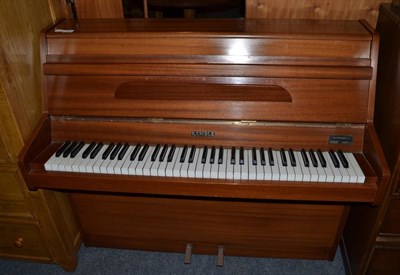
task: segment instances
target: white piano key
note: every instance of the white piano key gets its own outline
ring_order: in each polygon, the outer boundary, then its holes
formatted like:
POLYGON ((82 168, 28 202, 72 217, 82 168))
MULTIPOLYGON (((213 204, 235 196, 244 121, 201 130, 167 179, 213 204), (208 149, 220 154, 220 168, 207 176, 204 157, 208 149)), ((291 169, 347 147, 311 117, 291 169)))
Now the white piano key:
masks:
POLYGON ((328 166, 328 163, 334 175, 334 179, 333 182, 340 183, 338 182, 342 182, 342 176, 339 169, 335 167, 334 166, 334 165, 328 152, 323 152, 323 154, 326 160, 328 166))
POLYGON ((107 169, 109 165, 112 161, 110 158, 110 156, 111 152, 108 156, 103 162, 100 167, 100 173, 105 174, 109 173, 107 171, 107 169))
MULTIPOLYGON (((114 171, 115 169, 115 167, 118 162, 121 162, 118 159, 118 155, 122 149, 122 145, 121 147, 118 152, 118 153, 113 160, 110 160, 110 161, 106 167, 106 173, 109 174, 118 174, 114 171)), ((110 159, 111 154, 111 152, 109 157, 110 159)))
MULTIPOLYGON (((195 154, 193 160, 193 162, 189 164, 188 171, 188 177, 193 178, 197 177, 196 176, 196 170, 197 162, 199 158, 200 152, 201 151, 200 148, 196 148, 195 154)), ((200 160, 201 162, 201 159, 200 160)))
POLYGON ((349 183, 350 181, 350 177, 348 169, 343 167, 343 166, 336 152, 334 152, 334 153, 339 161, 339 165, 340 165, 339 169, 342 176, 342 183, 349 183))
POLYGON ((297 160, 299 161, 300 167, 302 174, 302 181, 309 182, 311 181, 311 174, 309 168, 310 167, 306 167, 302 157, 301 152, 295 152, 296 157, 297 155, 297 160))
POLYGON ((276 165, 278 166, 279 170, 279 180, 282 181, 287 181, 288 179, 288 174, 287 169, 284 165, 283 167, 281 155, 279 151, 276 151, 276 165))
MULTIPOLYGON (((289 154, 286 150, 285 152, 287 160, 287 168, 286 166, 288 177, 288 181, 295 181, 295 177, 296 177, 294 168, 291 164, 290 157, 289 158, 289 154)), ((297 166, 297 163, 296 164, 297 166)))
POLYGON ((318 166, 316 167, 318 175, 318 182, 326 182, 327 177, 326 174, 325 170, 322 166, 320 161, 319 160, 317 156, 316 159, 317 157, 318 166))
POLYGON ((154 163, 157 161, 151 161, 151 158, 156 147, 157 146, 150 146, 147 153, 148 155, 149 153, 148 157, 145 162, 143 168, 143 175, 146 176, 150 176, 151 174, 151 167, 156 164, 154 163))
POLYGON ((334 178, 335 176, 328 162, 325 157, 326 163, 326 167, 324 169, 326 176, 326 182, 334 182, 334 178))
POLYGON ((167 158, 169 150, 171 150, 171 148, 168 148, 167 155, 166 153, 165 157, 162 162, 161 161, 158 167, 158 171, 157 172, 158 176, 164 176, 165 178, 166 174, 166 168, 168 164, 167 158))
POLYGON ((60 169, 60 171, 72 172, 72 165, 76 160, 75 155, 74 159, 71 155, 74 150, 78 147, 79 143, 76 146, 67 157, 61 157, 63 158, 62 160, 58 165, 58 169, 60 169))
POLYGON ((233 174, 233 178, 239 180, 241 179, 241 167, 239 159, 239 148, 236 148, 235 153, 235 161, 233 174))
POLYGON ((218 178, 221 179, 225 179, 226 177, 228 161, 229 161, 228 156, 228 149, 223 149, 223 162, 222 164, 218 164, 218 178))
POLYGON ((228 149, 227 152, 227 158, 226 175, 226 179, 234 179, 234 166, 231 162, 231 149, 228 149))
POLYGON ((180 177, 188 177, 188 171, 190 163, 189 162, 189 158, 191 149, 192 148, 188 146, 185 160, 182 164, 180 170, 180 177))
POLYGON ((177 147, 176 146, 175 151, 172 160, 169 162, 168 163, 166 167, 166 176, 168 177, 172 177, 173 175, 173 171, 177 161, 177 158, 179 161, 179 152, 177 147))
POLYGON ((174 164, 173 168, 172 169, 172 176, 175 177, 181 177, 181 170, 182 164, 180 161, 183 148, 184 147, 176 147, 174 158, 173 160, 174 164))
MULTIPOLYGON (((57 171, 57 167, 59 162, 62 160, 62 156, 57 157, 55 152, 48 160, 45 164, 45 170, 48 171, 57 171)), ((60 146, 62 146, 61 144, 60 146)))
MULTIPOLYGON (((106 159, 103 159, 102 156, 105 150, 107 149, 108 145, 109 144, 105 144, 102 148, 103 149, 104 147, 104 150, 102 150, 101 155, 98 157, 96 162, 94 163, 93 168, 93 172, 96 173, 101 173, 101 169, 103 164, 106 159)), ((100 155, 100 152, 99 153, 100 155)))
POLYGON ((211 148, 208 148, 207 156, 206 161, 203 166, 203 178, 211 178, 211 166, 210 162, 211 154, 211 148))
MULTIPOLYGON (((265 165, 263 165, 262 166, 261 161, 258 163, 257 166, 257 179, 264 180, 272 180, 273 176, 273 173, 272 168, 269 164, 268 155, 267 151, 264 151, 265 161, 265 165), (263 175, 260 175, 260 173, 263 173, 263 175)), ((261 156, 260 155, 260 159, 261 160, 261 156)))
POLYGON ((351 183, 356 183, 357 181, 357 175, 347 156, 347 153, 343 153, 343 154, 347 160, 348 162, 348 168, 345 168, 349 176, 349 178, 348 182, 351 183))
MULTIPOLYGON (((152 152, 153 154, 154 147, 149 147, 144 157, 141 161, 138 161, 138 163, 135 169, 135 174, 140 176, 144 175, 143 173, 143 169, 146 163, 148 158, 151 158, 152 152)), ((137 158, 139 158, 139 156, 142 151, 143 150, 141 150, 138 155, 137 158)))
POLYGON ((313 182, 318 182, 319 180, 319 176, 317 168, 313 165, 311 156, 310 155, 309 151, 306 152, 306 153, 309 160, 309 168, 308 166, 310 173, 311 176, 310 181, 313 182))
MULTIPOLYGON (((136 175, 136 169, 139 163, 139 156, 141 151, 143 147, 144 146, 141 146, 139 151, 136 156, 134 160, 130 160, 130 158, 129 159, 129 167, 127 168, 128 172, 128 175, 136 175)), ((137 145, 135 145, 132 151, 133 152, 137 145)))
POLYGON ((244 164, 240 165, 241 171, 241 180, 248 180, 249 178, 249 163, 248 158, 249 154, 249 150, 244 150, 244 164))
MULTIPOLYGON (((183 147, 177 147, 176 150, 175 154, 177 154, 177 157, 175 161, 175 165, 174 165, 172 173, 174 177, 181 177, 181 168, 183 164, 183 163, 180 162, 181 155, 183 150, 183 147)), ((187 159, 187 156, 186 157, 187 159)))
MULTIPOLYGON (((272 180, 277 181, 281 180, 280 179, 280 173, 278 161, 277 154, 279 154, 280 153, 274 150, 272 152, 274 160, 274 165, 270 166, 272 174, 272 180)), ((269 165, 269 161, 267 159, 266 161, 266 165, 269 165)))
MULTIPOLYGON (((261 158, 257 157, 257 164, 253 164, 253 154, 252 150, 249 150, 247 154, 248 171, 248 179, 251 180, 256 180, 257 178, 257 165, 259 162, 260 164, 260 159, 261 158)), ((257 151, 256 152, 257 154, 257 151)))
POLYGON ((357 177, 356 183, 364 183, 365 181, 365 176, 355 157, 352 153, 344 153, 349 163, 352 167, 357 177))
POLYGON ((118 174, 122 174, 126 175, 128 174, 127 167, 129 167, 130 161, 130 156, 134 148, 134 146, 129 146, 122 160, 117 163, 114 168, 115 173, 118 174))
MULTIPOLYGON (((96 163, 100 160, 103 161, 102 159, 102 155, 106 149, 107 147, 107 145, 103 145, 102 147, 94 158, 90 160, 87 164, 86 169, 85 167, 86 172, 91 173, 99 173, 99 166, 95 171, 95 167, 96 163)), ((89 157, 90 159, 90 156, 89 157)))
POLYGON ((91 161, 90 154, 84 159, 82 159, 82 160, 78 165, 78 172, 81 173, 85 173, 88 171, 86 170, 89 162, 91 161))
POLYGON ((296 163, 296 166, 293 167, 295 176, 294 179, 294 181, 303 181, 303 173, 301 167, 301 159, 299 157, 299 153, 301 152, 295 151, 293 153, 296 163))
POLYGON ((83 154, 87 148, 91 144, 85 144, 80 151, 75 157, 75 161, 73 162, 71 166, 72 172, 79 172, 79 167, 81 164, 81 163, 85 161, 88 157, 85 159, 83 158, 83 154))
POLYGON ((210 178, 216 179, 217 177, 218 179, 218 167, 219 169, 218 160, 219 148, 216 148, 215 151, 215 155, 214 162, 215 163, 211 164, 210 171, 210 178))
POLYGON ((195 178, 202 178, 203 176, 203 170, 204 164, 202 162, 202 157, 204 150, 204 148, 197 148, 197 151, 199 151, 198 158, 196 163, 195 174, 195 178))

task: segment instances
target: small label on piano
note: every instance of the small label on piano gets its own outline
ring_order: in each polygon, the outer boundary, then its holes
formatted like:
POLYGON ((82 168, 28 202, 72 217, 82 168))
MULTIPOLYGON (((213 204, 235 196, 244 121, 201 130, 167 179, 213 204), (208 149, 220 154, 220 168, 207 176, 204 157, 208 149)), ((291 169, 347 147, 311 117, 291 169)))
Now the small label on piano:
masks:
POLYGON ((215 137, 215 132, 213 131, 192 131, 191 134, 191 136, 200 137, 215 137))
POLYGON ((353 144, 353 136, 345 135, 331 135, 333 136, 329 136, 329 144, 334 144, 349 145, 353 144))

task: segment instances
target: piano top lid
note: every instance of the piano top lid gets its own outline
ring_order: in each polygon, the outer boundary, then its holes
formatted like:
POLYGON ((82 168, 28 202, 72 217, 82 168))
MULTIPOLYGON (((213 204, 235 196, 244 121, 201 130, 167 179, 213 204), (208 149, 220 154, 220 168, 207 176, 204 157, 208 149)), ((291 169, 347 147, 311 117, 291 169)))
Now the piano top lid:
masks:
POLYGON ((177 37, 236 37, 281 38, 322 39, 371 40, 371 34, 359 21, 351 20, 309 20, 265 19, 87 19, 79 20, 64 20, 46 34, 48 38, 65 37, 78 37, 82 36, 89 37, 113 37, 130 36, 141 37, 145 36, 160 37, 172 36, 177 37))

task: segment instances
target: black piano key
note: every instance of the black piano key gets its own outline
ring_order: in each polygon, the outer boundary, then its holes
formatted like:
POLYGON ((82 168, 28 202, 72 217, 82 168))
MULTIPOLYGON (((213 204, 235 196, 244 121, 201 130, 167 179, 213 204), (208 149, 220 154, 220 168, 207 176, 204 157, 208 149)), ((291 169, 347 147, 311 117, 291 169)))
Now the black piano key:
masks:
POLYGON ((121 142, 120 144, 119 142, 115 147, 110 156, 110 159, 113 160, 117 157, 117 155, 120 150, 122 146, 121 142))
POLYGON ((341 150, 339 150, 338 149, 337 154, 339 157, 340 162, 341 162, 343 167, 345 168, 349 168, 349 164, 345 156, 341 150))
POLYGON ((292 167, 296 167, 297 164, 296 161, 294 154, 293 149, 290 148, 288 152, 290 161, 292 167))
POLYGON ((201 159, 201 163, 203 164, 206 163, 207 156, 208 150, 207 146, 204 146, 202 155, 201 159))
POLYGON ((122 148, 119 154, 118 155, 118 160, 122 160, 124 157, 129 147, 129 145, 127 142, 122 148))
POLYGON ((151 161, 153 162, 156 161, 158 154, 161 148, 161 145, 159 144, 157 144, 153 153, 151 157, 151 161))
POLYGON ((242 147, 240 147, 239 154, 239 163, 240 165, 244 165, 244 148, 242 147))
POLYGON ((231 149, 231 158, 230 163, 233 165, 237 164, 236 163, 236 149, 237 148, 233 147, 231 149))
POLYGON ((191 151, 189 157, 189 163, 193 163, 196 149, 197 148, 193 145, 191 148, 191 151))
POLYGON ((271 148, 268 149, 268 154, 269 164, 270 166, 274 166, 274 160, 273 153, 271 148))
POLYGON ((167 159, 167 162, 172 162, 173 157, 176 149, 176 146, 174 145, 172 145, 169 152, 167 159))
POLYGON ((323 155, 322 151, 319 148, 317 151, 317 155, 321 164, 321 165, 324 169, 327 165, 325 158, 323 155))
POLYGON ((186 144, 183 148, 180 158, 180 163, 184 163, 185 161, 188 149, 187 145, 186 144))
POLYGON ((69 147, 71 143, 70 141, 65 141, 67 142, 64 142, 62 146, 56 151, 56 157, 58 157, 62 155, 65 150, 69 147))
POLYGON ((72 151, 70 156, 72 157, 70 158, 75 158, 75 157, 83 147, 85 144, 82 140, 72 151))
POLYGON ((265 154, 264 148, 262 146, 259 151, 260 153, 260 157, 261 165, 264 166, 266 165, 265 154))
POLYGON ((223 158, 224 150, 222 146, 220 146, 219 151, 218 160, 218 164, 223 164, 223 158))
POLYGON ((309 153, 310 157, 313 167, 318 167, 318 163, 313 150, 311 149, 310 148, 309 153))
POLYGON ((94 159, 97 155, 103 146, 103 143, 100 142, 100 144, 99 142, 91 153, 90 155, 90 159, 94 159))
POLYGON ((282 149, 281 147, 280 152, 282 163, 283 166, 287 166, 287 160, 285 152, 283 148, 282 149))
POLYGON ((212 146, 211 151, 210 158, 210 162, 208 163, 213 164, 214 164, 215 160, 215 156, 216 150, 215 146, 212 146))
POLYGON ((305 150, 303 148, 301 151, 301 154, 303 161, 305 167, 309 167, 309 160, 305 150))
POLYGON ((96 144, 95 142, 91 142, 91 143, 85 150, 82 155, 83 159, 86 159, 92 151, 95 148, 96 144))
POLYGON ((134 149, 132 153, 131 152, 130 160, 133 161, 135 160, 137 155, 138 155, 139 152, 141 147, 141 144, 137 144, 134 149))
POLYGON ((139 159, 137 160, 142 161, 143 161, 143 160, 145 157, 149 148, 149 145, 147 144, 145 144, 142 149, 139 155, 139 159))
POLYGON ((114 143, 110 143, 112 144, 109 144, 107 148, 104 152, 102 156, 102 159, 107 159, 114 147, 115 146, 114 143))
POLYGON ((329 154, 333 163, 335 168, 340 168, 340 165, 338 160, 334 152, 332 151, 334 150, 329 150, 329 154))
POLYGON ((168 149, 168 145, 166 144, 164 145, 159 158, 159 162, 163 162, 167 153, 168 149))
POLYGON ((256 149, 254 146, 252 149, 252 163, 253 165, 257 165, 257 158, 256 149))
POLYGON ((73 149, 79 144, 75 141, 71 143, 66 149, 63 153, 63 158, 67 158, 73 150, 73 149))

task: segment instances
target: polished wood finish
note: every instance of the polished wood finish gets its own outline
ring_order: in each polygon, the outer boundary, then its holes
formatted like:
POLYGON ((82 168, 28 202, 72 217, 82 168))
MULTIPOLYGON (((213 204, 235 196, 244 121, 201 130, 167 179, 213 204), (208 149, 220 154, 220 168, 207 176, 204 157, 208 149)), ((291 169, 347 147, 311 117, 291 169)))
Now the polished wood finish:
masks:
POLYGON ((400 209, 398 188, 400 180, 400 128, 398 122, 400 102, 399 62, 400 52, 400 44, 397 38, 400 33, 400 13, 398 9, 392 9, 390 4, 385 4, 380 7, 380 13, 377 26, 381 41, 379 55, 379 62, 377 80, 376 108, 374 118, 378 137, 382 145, 383 151, 392 175, 387 190, 379 207, 369 207, 361 206, 353 207, 349 215, 349 219, 344 232, 345 260, 349 274, 399 274, 400 270, 400 226, 399 221, 400 209))
POLYGON ((377 42, 378 37, 365 21, 235 20, 183 20, 82 20, 76 21, 65 20, 42 32, 43 115, 30 140, 25 143, 20 162, 29 189, 58 190, 69 193, 82 228, 86 245, 173 251, 184 251, 187 242, 194 242, 198 253, 216 253, 218 245, 226 245, 226 255, 332 259, 348 215, 350 205, 357 203, 370 205, 379 204, 387 188, 388 170, 371 119, 374 110, 377 42), (46 172, 43 165, 65 140, 115 142, 211 145, 305 149, 338 149, 355 154, 366 176, 365 184, 225 180, 211 180, 56 172, 46 172), (331 144, 328 139, 334 135, 351 136, 354 141, 349 144, 331 144), (190 135, 192 131, 213 131, 215 135, 208 138, 190 135), (236 225, 230 232, 226 224, 236 225), (160 238, 158 242, 148 240, 160 238), (181 238, 175 232, 182 232, 181 238))
POLYGON ((123 11, 122 0, 74 0, 77 16, 77 18, 123 18, 123 11))
POLYGON ((375 26, 378 18, 379 4, 391 1, 379 0, 336 0, 334 1, 324 0, 252 0, 246 0, 246 18, 263 18, 308 19, 322 19, 345 20, 353 20, 364 19, 368 21, 370 25, 375 26))
POLYGON ((72 200, 79 211, 79 217, 85 234, 85 243, 110 247, 132 248, 148 250, 164 250, 184 253, 187 242, 193 245, 193 253, 208 254, 216 254, 218 245, 223 245, 227 256, 285 257, 294 258, 323 259, 333 259, 336 251, 337 233, 342 225, 341 221, 347 214, 348 208, 342 205, 334 205, 273 203, 268 201, 233 201, 227 200, 160 197, 118 196, 87 194, 71 194, 72 200), (114 218, 122 215, 124 219, 114 218), (109 220, 115 221, 110 224, 109 220))
POLYGON ((1 1, 0 6, 0 68, 0 125, 0 253, 0 257, 60 264, 65 270, 72 271, 76 268, 76 256, 80 243, 79 229, 73 216, 70 204, 65 194, 57 192, 39 190, 35 192, 28 191, 25 183, 17 164, 18 154, 36 126, 41 114, 39 43, 40 30, 45 26, 53 23, 60 13, 58 10, 59 0, 40 0, 38 1, 1 1))

